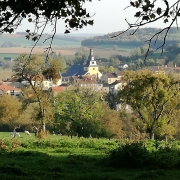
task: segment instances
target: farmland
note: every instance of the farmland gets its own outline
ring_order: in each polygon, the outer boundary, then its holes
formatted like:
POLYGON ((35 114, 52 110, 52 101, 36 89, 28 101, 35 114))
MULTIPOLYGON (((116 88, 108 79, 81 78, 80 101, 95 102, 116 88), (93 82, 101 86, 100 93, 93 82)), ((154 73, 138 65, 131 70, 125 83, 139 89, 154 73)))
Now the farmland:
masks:
MULTIPOLYGON (((49 46, 50 41, 46 40, 44 43, 45 37, 37 43, 36 47, 34 49, 34 42, 25 38, 26 37, 21 35, 15 34, 10 34, 12 35, 5 34, 7 35, 2 35, 0 38, 0 43, 1 47, 4 42, 6 42, 15 43, 19 45, 19 47, 7 47, 9 48, 0 47, 0 58, 5 55, 8 56, 12 57, 16 57, 20 54, 25 53, 30 53, 32 49, 33 47, 33 49, 32 53, 36 54, 43 53, 46 51, 49 46)), ((79 38, 79 41, 74 41, 72 36, 72 41, 70 38, 67 40, 63 39, 63 35, 61 40, 61 38, 57 39, 54 39, 52 45, 53 51, 57 53, 57 54, 61 53, 64 56, 72 56, 76 53, 78 48, 81 47, 81 39, 83 38, 79 38)), ((95 56, 104 57, 108 57, 114 55, 121 55, 125 56, 129 55, 129 47, 122 46, 117 50, 113 50, 113 45, 108 45, 110 46, 98 46, 93 47, 95 54, 94 53, 95 56)))

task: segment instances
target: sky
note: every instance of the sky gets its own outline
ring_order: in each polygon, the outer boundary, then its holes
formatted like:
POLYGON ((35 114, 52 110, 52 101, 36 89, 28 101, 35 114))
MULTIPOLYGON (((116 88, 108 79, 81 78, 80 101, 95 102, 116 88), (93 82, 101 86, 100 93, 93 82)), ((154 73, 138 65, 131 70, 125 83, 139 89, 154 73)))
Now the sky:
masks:
MULTIPOLYGON (((134 15, 137 9, 133 8, 129 8, 125 9, 130 4, 130 0, 92 0, 92 2, 86 2, 85 6, 88 12, 90 12, 90 15, 95 15, 91 18, 94 19, 94 24, 93 26, 89 25, 86 27, 77 31, 73 31, 72 34, 84 33, 101 34, 106 34, 110 33, 124 30, 128 28, 127 22, 125 20, 126 18, 129 22, 134 23, 135 21, 134 15)), ((16 32, 19 31, 24 31, 27 29, 31 29, 31 25, 26 21, 23 21, 22 26, 17 29, 16 32)), ((65 24, 61 21, 59 21, 57 27, 57 33, 64 33, 65 29, 65 24)), ((165 25, 161 22, 157 22, 149 25, 145 27, 150 27, 163 28, 165 25)), ((52 33, 52 29, 50 26, 46 28, 45 33, 52 33)), ((158 1, 158 5, 163 8, 163 2, 164 1, 160 0, 158 1)), ((170 0, 170 3, 172 3, 176 1, 177 0, 170 0)))

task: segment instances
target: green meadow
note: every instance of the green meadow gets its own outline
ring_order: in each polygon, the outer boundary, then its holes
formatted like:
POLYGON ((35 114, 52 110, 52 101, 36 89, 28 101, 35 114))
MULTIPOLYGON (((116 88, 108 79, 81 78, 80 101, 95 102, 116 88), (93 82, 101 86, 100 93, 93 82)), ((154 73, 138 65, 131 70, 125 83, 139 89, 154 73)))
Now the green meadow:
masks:
MULTIPOLYGON (((79 138, 75 137, 71 138, 67 136, 49 135, 43 139, 37 139, 32 132, 30 137, 21 132, 19 137, 12 138, 9 132, 0 132, 0 177, 4 180, 48 180, 87 180, 145 180, 149 179, 154 180, 176 180, 180 179, 180 166, 173 168, 145 167, 129 167, 131 168, 124 167, 121 161, 117 162, 122 166, 117 167, 113 165, 109 159, 110 152, 117 149, 124 141, 116 139, 112 140, 89 138, 79 138)), ((134 156, 136 156, 135 152, 134 156)), ((138 158, 138 156, 134 158, 138 158)))

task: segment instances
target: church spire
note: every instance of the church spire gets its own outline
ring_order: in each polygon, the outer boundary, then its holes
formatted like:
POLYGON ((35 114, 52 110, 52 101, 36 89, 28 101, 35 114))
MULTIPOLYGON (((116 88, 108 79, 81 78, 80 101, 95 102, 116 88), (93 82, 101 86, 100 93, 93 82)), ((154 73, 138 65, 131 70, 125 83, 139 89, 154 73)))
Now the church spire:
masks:
POLYGON ((90 56, 93 56, 93 49, 90 49, 90 56))
POLYGON ((91 60, 94 60, 93 53, 93 49, 90 49, 90 53, 88 59, 89 63, 91 60))

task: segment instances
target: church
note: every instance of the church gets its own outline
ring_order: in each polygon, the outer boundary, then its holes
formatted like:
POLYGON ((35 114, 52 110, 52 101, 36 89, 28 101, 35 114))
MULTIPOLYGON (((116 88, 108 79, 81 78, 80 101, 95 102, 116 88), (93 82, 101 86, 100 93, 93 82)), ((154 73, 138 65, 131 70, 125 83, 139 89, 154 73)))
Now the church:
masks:
POLYGON ((88 59, 85 65, 81 65, 77 64, 73 65, 67 72, 62 74, 62 83, 65 82, 69 81, 69 79, 73 76, 83 76, 88 75, 93 76, 96 80, 100 80, 102 75, 102 74, 99 70, 99 68, 95 59, 94 60, 93 51, 91 48, 90 51, 88 59))

